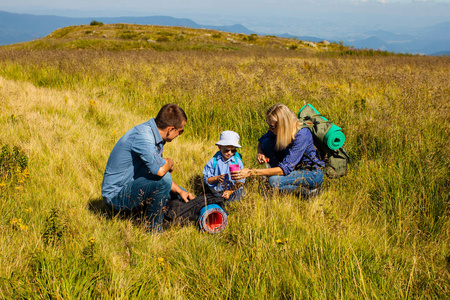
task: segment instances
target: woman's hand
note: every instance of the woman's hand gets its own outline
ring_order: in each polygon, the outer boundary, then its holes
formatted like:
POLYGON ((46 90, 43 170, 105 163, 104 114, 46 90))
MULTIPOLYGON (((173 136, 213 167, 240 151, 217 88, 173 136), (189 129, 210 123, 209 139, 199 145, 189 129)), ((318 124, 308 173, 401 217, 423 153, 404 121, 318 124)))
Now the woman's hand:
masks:
POLYGON ((240 170, 231 172, 231 178, 234 180, 240 180, 248 177, 253 175, 254 174, 254 170, 253 169, 245 168, 240 170))
POLYGON ((263 153, 257 153, 257 162, 260 164, 262 164, 270 161, 269 160, 263 153))

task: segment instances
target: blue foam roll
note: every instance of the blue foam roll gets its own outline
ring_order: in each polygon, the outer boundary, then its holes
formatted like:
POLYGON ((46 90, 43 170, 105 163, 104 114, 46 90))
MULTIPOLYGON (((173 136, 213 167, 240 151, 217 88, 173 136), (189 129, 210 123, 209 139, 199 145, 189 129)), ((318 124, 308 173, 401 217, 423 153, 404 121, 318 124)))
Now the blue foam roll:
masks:
POLYGON ((211 233, 219 233, 223 231, 226 227, 228 222, 227 214, 219 205, 215 204, 211 204, 204 207, 200 210, 199 219, 199 223, 200 229, 206 232, 211 233))

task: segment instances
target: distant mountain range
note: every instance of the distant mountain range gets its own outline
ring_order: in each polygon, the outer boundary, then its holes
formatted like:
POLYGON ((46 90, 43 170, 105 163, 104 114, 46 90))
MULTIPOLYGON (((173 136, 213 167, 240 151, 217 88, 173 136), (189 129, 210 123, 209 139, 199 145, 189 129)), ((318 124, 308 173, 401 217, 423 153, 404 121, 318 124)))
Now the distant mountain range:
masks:
POLYGON ((359 38, 349 40, 345 43, 353 46, 356 48, 368 48, 385 50, 400 53, 408 53, 434 55, 450 55, 450 22, 444 22, 436 25, 412 30, 408 30, 409 32, 398 34, 380 30, 373 32, 368 32, 366 35, 359 38))
MULTIPOLYGON (((232 33, 268 35, 274 35, 282 37, 295 38, 302 40, 316 42, 324 40, 324 38, 309 36, 297 36, 289 34, 281 34, 259 33, 249 29, 240 24, 225 26, 202 25, 186 18, 176 18, 168 16, 128 17, 73 18, 48 15, 18 14, 0 11, 0 45, 5 45, 29 41, 49 35, 56 29, 74 25, 89 24, 94 20, 107 24, 124 23, 147 25, 180 26, 192 28, 199 28, 219 30, 232 33)), ((360 34, 334 42, 342 42, 346 45, 360 48, 377 49, 400 53, 406 53, 434 55, 450 55, 450 21, 432 26, 413 30, 403 33, 394 33, 382 30, 360 34)))

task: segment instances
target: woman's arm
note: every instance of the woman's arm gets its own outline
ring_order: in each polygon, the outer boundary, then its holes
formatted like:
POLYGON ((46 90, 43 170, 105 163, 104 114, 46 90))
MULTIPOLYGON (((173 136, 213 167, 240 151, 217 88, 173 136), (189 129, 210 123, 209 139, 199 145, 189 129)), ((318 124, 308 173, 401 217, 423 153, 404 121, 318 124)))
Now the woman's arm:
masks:
POLYGON ((284 175, 284 174, 283 170, 279 167, 275 167, 273 168, 257 169, 253 169, 245 168, 241 170, 237 171, 231 172, 232 179, 234 180, 238 180, 249 177, 250 176, 267 176, 280 175, 284 175))

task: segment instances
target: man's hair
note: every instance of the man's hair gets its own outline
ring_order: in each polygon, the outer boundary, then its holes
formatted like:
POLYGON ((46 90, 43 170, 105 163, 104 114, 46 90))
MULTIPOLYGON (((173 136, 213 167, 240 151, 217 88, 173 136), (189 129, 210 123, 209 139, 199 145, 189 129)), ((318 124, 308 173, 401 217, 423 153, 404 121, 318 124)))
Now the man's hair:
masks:
POLYGON ((170 126, 174 126, 177 129, 182 128, 182 121, 187 121, 187 117, 185 113, 182 108, 177 105, 173 104, 165 104, 160 110, 158 114, 155 119, 156 126, 160 129, 164 129, 170 126))
POLYGON ((271 124, 275 124, 276 129, 276 150, 282 150, 286 148, 295 138, 296 133, 297 133, 301 126, 296 115, 284 104, 276 104, 268 109, 266 116, 267 122, 271 124))

